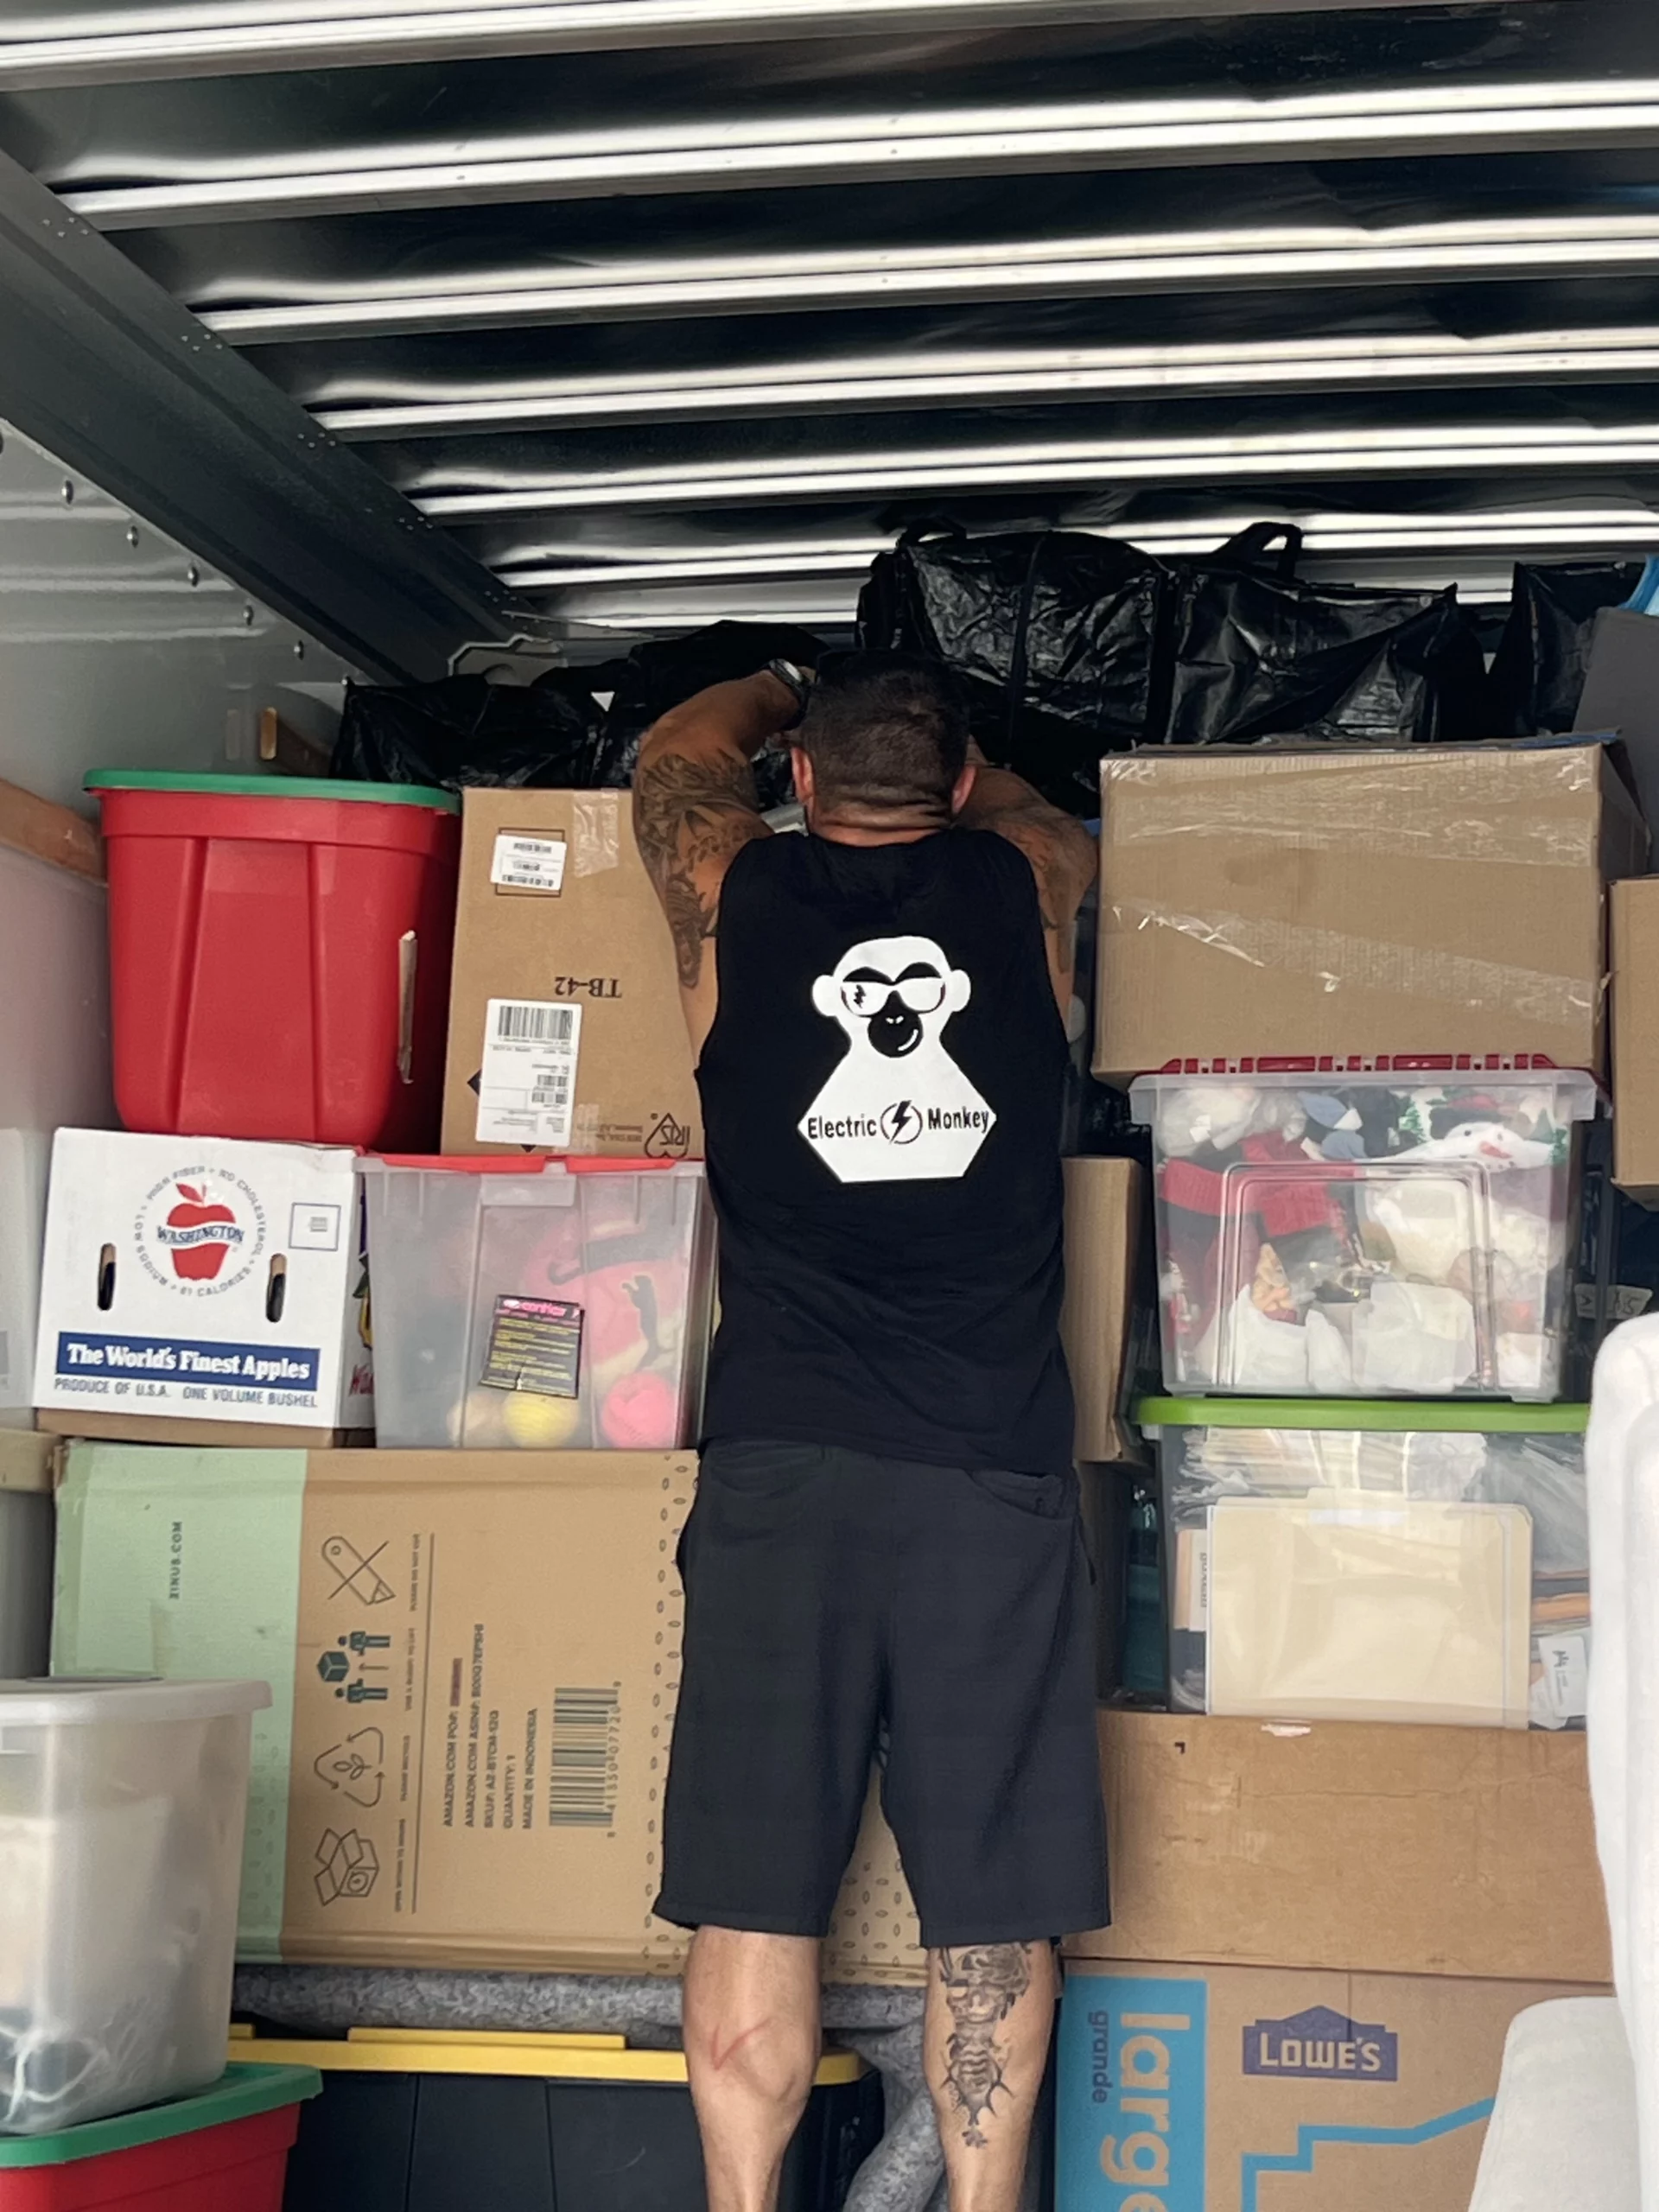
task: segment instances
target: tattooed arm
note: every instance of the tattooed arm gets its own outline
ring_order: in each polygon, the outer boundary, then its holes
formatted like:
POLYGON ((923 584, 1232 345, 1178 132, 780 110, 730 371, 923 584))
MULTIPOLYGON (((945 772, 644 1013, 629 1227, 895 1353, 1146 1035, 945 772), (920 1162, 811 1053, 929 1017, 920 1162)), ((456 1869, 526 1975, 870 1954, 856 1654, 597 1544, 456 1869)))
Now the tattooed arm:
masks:
POLYGON ((1096 845, 1082 823, 1047 801, 1031 785, 1012 771, 990 766, 975 746, 969 752, 976 771, 973 787, 956 821, 958 828, 994 831, 1016 845, 1029 861, 1035 875, 1051 977, 1063 1018, 1069 1014, 1075 964, 1076 926, 1078 909, 1097 868, 1096 845))
POLYGON ((764 672, 753 677, 714 686, 664 715, 644 739, 633 779, 632 809, 637 842, 666 914, 675 946, 683 1007, 695 1053, 700 1052, 714 1019, 716 1001, 715 963, 703 950, 715 936, 721 890, 729 863, 744 844, 772 834, 758 811, 752 766, 753 756, 794 718, 798 705, 792 692, 775 677, 764 672))

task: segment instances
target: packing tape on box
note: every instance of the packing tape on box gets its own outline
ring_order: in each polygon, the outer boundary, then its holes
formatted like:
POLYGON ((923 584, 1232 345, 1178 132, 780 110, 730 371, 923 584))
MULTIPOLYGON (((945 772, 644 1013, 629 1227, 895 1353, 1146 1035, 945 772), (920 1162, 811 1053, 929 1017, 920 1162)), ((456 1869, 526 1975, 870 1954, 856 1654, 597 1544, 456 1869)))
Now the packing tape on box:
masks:
POLYGON ((1597 996, 1586 980, 1440 950, 1279 920, 1223 912, 1193 915, 1170 912, 1143 901, 1117 897, 1106 908, 1119 932, 1169 930, 1252 969, 1314 977, 1328 995, 1349 987, 1453 1005, 1476 1017, 1488 1007, 1513 1017, 1556 1024, 1589 1019, 1597 996))
POLYGON ((620 853, 620 808, 622 793, 610 790, 574 795, 572 808, 572 857, 575 874, 580 879, 619 867, 620 853))
POLYGON ((1427 749, 1365 760, 1347 751, 1326 761, 1302 753, 1196 754, 1142 753, 1109 758, 1103 762, 1103 842, 1109 850, 1179 838, 1259 836, 1276 851, 1338 849, 1362 842, 1364 849, 1435 861, 1502 863, 1580 869, 1596 863, 1598 829, 1587 812, 1567 822, 1551 818, 1541 809, 1591 788, 1595 769, 1583 747, 1526 756, 1535 773, 1516 779, 1513 807, 1494 820, 1491 759, 1427 749), (1132 793, 1120 814, 1112 810, 1114 790, 1132 793))

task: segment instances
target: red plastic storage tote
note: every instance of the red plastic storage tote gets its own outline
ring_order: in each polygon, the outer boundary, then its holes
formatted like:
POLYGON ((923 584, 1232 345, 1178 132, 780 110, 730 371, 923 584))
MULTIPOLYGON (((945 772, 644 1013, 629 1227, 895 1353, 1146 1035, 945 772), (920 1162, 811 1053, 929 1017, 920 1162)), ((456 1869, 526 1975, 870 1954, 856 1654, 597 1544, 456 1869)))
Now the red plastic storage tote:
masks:
POLYGON ((300 2104, 321 2091, 321 2075, 308 2066, 240 2065, 200 2095, 44 2136, 0 2139, 0 2212, 281 2212, 289 2153, 296 2138, 300 2104))
POLYGON ((101 802, 108 857, 116 1100, 124 1125, 134 1131, 404 1149, 433 1142, 438 1129, 459 852, 458 800, 435 789, 340 781, 99 771, 86 779, 101 802))

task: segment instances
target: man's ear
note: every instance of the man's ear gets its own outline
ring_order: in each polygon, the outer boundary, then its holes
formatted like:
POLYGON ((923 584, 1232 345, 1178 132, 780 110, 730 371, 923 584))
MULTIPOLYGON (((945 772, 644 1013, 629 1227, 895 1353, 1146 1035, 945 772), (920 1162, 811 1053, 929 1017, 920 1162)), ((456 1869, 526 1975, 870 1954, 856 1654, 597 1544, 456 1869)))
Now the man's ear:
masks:
POLYGON ((805 750, 798 745, 791 745, 790 751, 793 781, 797 798, 804 808, 810 809, 814 795, 814 783, 811 762, 805 750))
POLYGON ((812 1001, 815 1008, 820 1014, 830 1019, 836 1019, 840 1011, 840 991, 835 976, 821 976, 815 979, 812 989, 812 1001))
POLYGON ((953 819, 961 814, 972 791, 976 778, 976 766, 970 762, 963 770, 953 786, 950 800, 950 810, 953 819))

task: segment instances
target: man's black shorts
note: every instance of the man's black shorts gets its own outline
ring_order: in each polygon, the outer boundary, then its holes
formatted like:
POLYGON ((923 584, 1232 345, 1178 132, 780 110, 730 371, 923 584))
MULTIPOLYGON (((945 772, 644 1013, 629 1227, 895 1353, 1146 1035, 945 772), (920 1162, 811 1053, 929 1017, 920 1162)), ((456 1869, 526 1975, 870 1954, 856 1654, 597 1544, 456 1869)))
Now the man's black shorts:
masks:
POLYGON ((709 1447, 681 1554, 688 1600, 684 1667, 666 1796, 662 1916, 676 1923, 805 1936, 823 1936, 853 1849, 878 1740, 887 1738, 882 1795, 929 1947, 1044 1940, 1106 1922, 1105 1850, 1096 1730, 1090 1580, 1074 1478, 901 1463, 837 1447, 728 1440, 709 1447))

